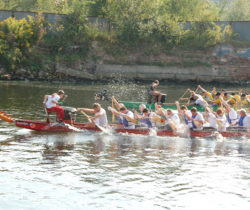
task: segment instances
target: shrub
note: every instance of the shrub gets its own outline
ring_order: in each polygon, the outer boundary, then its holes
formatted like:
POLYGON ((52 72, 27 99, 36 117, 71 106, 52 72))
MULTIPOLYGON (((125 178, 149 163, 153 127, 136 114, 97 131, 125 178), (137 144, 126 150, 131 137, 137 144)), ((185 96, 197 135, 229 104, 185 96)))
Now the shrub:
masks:
POLYGON ((17 67, 27 60, 32 54, 33 47, 37 45, 42 38, 45 31, 44 28, 44 23, 42 18, 39 15, 37 18, 29 17, 28 20, 24 19, 18 20, 14 18, 9 18, 3 21, 0 21, 0 57, 1 63, 5 65, 8 71, 15 71, 17 67))

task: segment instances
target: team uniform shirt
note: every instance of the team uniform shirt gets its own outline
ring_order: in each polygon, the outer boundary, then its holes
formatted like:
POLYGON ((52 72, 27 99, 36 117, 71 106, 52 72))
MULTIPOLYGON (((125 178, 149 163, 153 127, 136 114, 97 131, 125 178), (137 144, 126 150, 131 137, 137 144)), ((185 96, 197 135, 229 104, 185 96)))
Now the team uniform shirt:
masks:
POLYGON ((178 114, 174 114, 170 116, 166 115, 168 116, 166 116, 167 120, 171 120, 177 127, 180 123, 180 120, 178 114))
POLYGON ((208 113, 207 119, 209 126, 213 128, 218 129, 217 121, 216 120, 216 116, 212 113, 208 113))
POLYGON ((220 106, 221 104, 221 100, 218 98, 216 99, 212 102, 214 106, 215 105, 220 106))
MULTIPOLYGON (((188 118, 183 114, 182 113, 182 118, 183 118, 186 125, 189 125, 191 123, 192 125, 192 121, 188 120, 188 118)), ((192 118, 192 114, 190 110, 187 110, 185 111, 186 115, 187 115, 191 118, 192 118)))
POLYGON ((154 122, 150 119, 155 116, 156 116, 156 113, 152 112, 151 111, 147 117, 145 114, 143 114, 141 115, 147 119, 143 119, 140 121, 140 125, 143 126, 145 125, 150 128, 155 127, 155 122, 154 122))
POLYGON ((210 92, 206 92, 204 98, 206 101, 210 101, 213 100, 213 97, 211 93, 210 92))
POLYGON ((226 131, 226 128, 229 127, 229 124, 227 119, 225 115, 221 115, 223 116, 217 116, 216 120, 217 118, 218 130, 221 131, 226 131))
POLYGON ((104 127, 108 127, 108 123, 106 111, 102 108, 101 108, 99 112, 95 113, 95 116, 99 115, 99 117, 98 117, 94 120, 97 125, 104 127))
POLYGON ((208 105, 206 101, 205 101, 201 95, 196 94, 196 95, 198 98, 197 100, 196 98, 195 104, 199 105, 203 107, 207 107, 208 105))
POLYGON ((250 116, 249 115, 245 115, 247 116, 241 117, 239 119, 238 124, 239 126, 248 127, 250 128, 250 116))
POLYGON ((133 119, 134 119, 134 115, 133 112, 129 111, 125 114, 122 114, 120 115, 122 124, 124 125, 124 128, 129 129, 135 129, 135 125, 134 123, 127 120, 124 116, 127 116, 133 119))
POLYGON ((238 122, 238 118, 237 113, 233 108, 231 108, 229 113, 228 114, 228 120, 229 124, 234 124, 238 122))
POLYGON ((233 97, 236 99, 237 103, 241 103, 241 99, 240 95, 234 95, 233 97))
POLYGON ((58 102, 60 100, 60 96, 56 94, 54 95, 49 95, 47 100, 45 104, 46 108, 50 109, 51 108, 56 106, 58 104, 52 102, 58 102))
MULTIPOLYGON (((193 114, 191 118, 194 120, 197 120, 205 122, 203 121, 205 121, 202 114, 198 112, 197 113, 194 117, 193 114)), ((197 128, 193 121, 192 121, 191 125, 189 122, 189 127, 190 125, 192 129, 193 128, 195 130, 202 130, 203 128, 203 124, 201 127, 197 128)))
POLYGON ((246 106, 250 104, 250 101, 249 100, 245 98, 246 99, 244 99, 241 101, 242 105, 246 106))

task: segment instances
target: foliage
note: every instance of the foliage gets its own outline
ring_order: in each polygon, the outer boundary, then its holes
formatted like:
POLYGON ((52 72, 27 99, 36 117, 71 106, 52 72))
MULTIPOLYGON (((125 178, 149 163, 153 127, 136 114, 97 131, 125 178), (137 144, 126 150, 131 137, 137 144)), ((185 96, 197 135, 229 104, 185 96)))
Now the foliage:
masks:
POLYGON ((214 44, 220 41, 222 37, 220 27, 216 25, 212 22, 218 20, 219 16, 219 11, 214 3, 203 0, 157 0, 153 1, 149 0, 121 0, 118 2, 115 0, 107 0, 105 11, 107 17, 113 26, 113 30, 116 32, 118 40, 123 42, 136 43, 143 41, 162 42, 166 48, 171 48, 176 47, 183 43, 187 40, 197 44, 198 48, 206 47, 214 44), (192 22, 190 28, 185 28, 185 23, 187 20, 192 22))
POLYGON ((17 67, 28 59, 28 57, 32 55, 32 51, 34 46, 41 40, 44 32, 43 27, 44 29, 44 24, 43 20, 40 16, 36 18, 29 17, 27 21, 26 19, 17 20, 13 18, 9 18, 5 20, 0 22, 0 57, 1 63, 3 63, 10 71, 14 71, 17 67))
POLYGON ((88 8, 86 3, 78 0, 74 0, 74 6, 69 14, 64 17, 61 21, 59 25, 52 25, 49 33, 46 37, 46 41, 45 43, 50 50, 51 50, 54 55, 59 55, 60 58, 64 55, 67 60, 73 60, 68 57, 72 56, 73 58, 78 57, 82 57, 86 56, 90 46, 91 40, 93 36, 92 32, 94 31, 89 26, 88 20, 86 15, 88 12, 88 8))
POLYGON ((228 21, 250 21, 250 7, 249 0, 229 0, 231 1, 225 0, 221 0, 218 2, 218 6, 221 10, 220 14, 221 16, 221 20, 228 21))

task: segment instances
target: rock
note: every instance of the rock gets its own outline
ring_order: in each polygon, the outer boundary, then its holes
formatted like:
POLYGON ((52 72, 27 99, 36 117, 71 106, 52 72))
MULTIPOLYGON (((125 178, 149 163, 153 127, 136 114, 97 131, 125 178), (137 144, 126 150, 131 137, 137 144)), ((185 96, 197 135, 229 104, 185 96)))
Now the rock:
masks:
POLYGON ((21 68, 17 70, 16 70, 15 74, 18 75, 22 75, 22 76, 26 74, 27 72, 28 71, 22 68, 21 68))

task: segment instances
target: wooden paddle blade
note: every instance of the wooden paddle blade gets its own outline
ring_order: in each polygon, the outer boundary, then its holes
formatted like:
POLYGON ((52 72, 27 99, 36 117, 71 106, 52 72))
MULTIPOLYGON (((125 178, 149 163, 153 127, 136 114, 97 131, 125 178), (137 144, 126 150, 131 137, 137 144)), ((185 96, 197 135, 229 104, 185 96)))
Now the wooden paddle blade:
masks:
POLYGON ((1 119, 7 122, 11 123, 15 122, 14 121, 11 117, 6 114, 2 113, 0 113, 0 119, 1 119))

